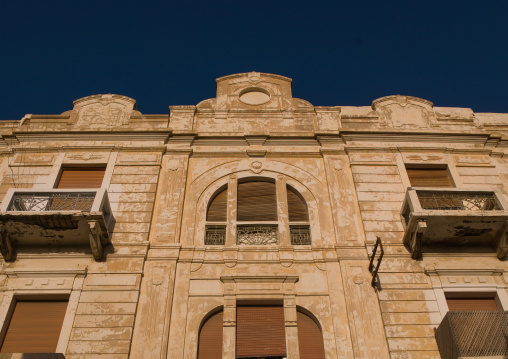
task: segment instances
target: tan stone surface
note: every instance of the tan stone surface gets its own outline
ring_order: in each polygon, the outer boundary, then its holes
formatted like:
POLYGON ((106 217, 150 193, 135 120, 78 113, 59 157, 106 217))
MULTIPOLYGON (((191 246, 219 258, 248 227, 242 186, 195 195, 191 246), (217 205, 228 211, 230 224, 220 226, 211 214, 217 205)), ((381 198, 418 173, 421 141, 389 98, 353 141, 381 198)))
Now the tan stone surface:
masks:
POLYGON ((27 248, 14 243, 15 261, 0 261, 0 321, 7 322, 16 296, 35 298, 71 297, 59 344, 68 359, 196 358, 200 327, 208 314, 224 307, 223 357, 234 358, 237 303, 246 300, 262 303, 272 299, 284 306, 289 359, 298 358, 296 310, 310 312, 321 328, 327 358, 364 358, 421 359, 439 358, 433 331, 447 311, 446 294, 452 292, 490 293, 508 310, 508 267, 493 251, 462 247, 429 249, 416 261, 402 242, 406 229, 400 214, 409 179, 404 166, 446 166, 456 187, 463 189, 498 189, 508 201, 508 164, 506 160, 507 114, 475 113, 469 108, 436 107, 428 100, 399 94, 375 99, 370 106, 315 106, 304 100, 292 98, 291 79, 277 75, 252 72, 218 78, 216 97, 188 106, 169 106, 169 114, 147 115, 138 112, 134 98, 110 94, 88 96, 74 102, 73 109, 58 115, 26 115, 22 121, 0 122, 2 157, 0 164, 0 198, 11 188, 52 189, 63 166, 107 166, 102 188, 106 189, 115 221, 104 256, 95 262, 87 248, 27 248), (236 187, 240 181, 264 178, 276 184, 279 244, 268 246, 236 245, 237 213, 236 187), (290 245, 286 184, 298 191, 308 207, 312 245, 290 245), (204 245, 207 207, 213 195, 228 185, 226 245, 204 245), (383 240, 385 254, 373 289, 367 261, 378 236, 383 240))

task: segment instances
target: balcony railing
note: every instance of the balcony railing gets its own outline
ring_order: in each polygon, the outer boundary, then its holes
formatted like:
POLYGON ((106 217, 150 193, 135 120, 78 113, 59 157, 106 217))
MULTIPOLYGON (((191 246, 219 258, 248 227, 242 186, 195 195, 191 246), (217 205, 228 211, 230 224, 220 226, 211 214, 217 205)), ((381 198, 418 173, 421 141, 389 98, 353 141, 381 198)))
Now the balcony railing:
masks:
POLYGON ((91 211, 96 193, 94 192, 78 192, 60 193, 14 193, 7 211, 80 211, 91 211))
POLYGON ((54 247, 77 247, 89 245, 96 260, 102 258, 102 246, 110 242, 110 234, 115 222, 109 203, 106 189, 22 189, 10 188, 5 196, 0 208, 0 251, 6 260, 13 260, 15 248, 28 251, 32 248, 45 246, 54 247))
POLYGON ((494 193, 464 193, 436 192, 424 192, 417 192, 418 198, 422 209, 435 210, 455 210, 478 211, 483 211, 500 210, 502 209, 496 199, 494 193))
POLYGON ((436 331, 436 339, 442 359, 473 358, 485 356, 508 356, 508 312, 484 311, 466 311, 462 312, 448 312, 436 331))
POLYGON ((496 189, 425 188, 424 188, 411 188, 407 190, 401 212, 404 225, 404 243, 410 248, 413 258, 419 258, 422 254, 422 246, 432 247, 434 251, 438 246, 451 248, 466 247, 490 247, 495 249, 499 258, 504 257, 508 251, 508 245, 506 241, 506 235, 508 216, 508 210, 501 193, 496 189))

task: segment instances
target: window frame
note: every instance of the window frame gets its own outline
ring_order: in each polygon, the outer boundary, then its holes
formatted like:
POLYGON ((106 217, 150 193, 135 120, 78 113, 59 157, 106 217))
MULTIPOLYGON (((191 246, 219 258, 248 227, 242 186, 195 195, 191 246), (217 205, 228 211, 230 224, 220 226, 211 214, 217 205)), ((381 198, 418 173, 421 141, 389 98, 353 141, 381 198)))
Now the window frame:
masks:
POLYGON ((441 316, 441 320, 445 317, 446 313, 450 311, 447 302, 447 296, 459 296, 465 298, 469 296, 470 298, 486 296, 487 297, 493 297, 500 311, 504 311, 508 310, 508 295, 504 289, 500 289, 493 285, 486 285, 482 286, 480 285, 469 286, 457 284, 459 285, 444 285, 440 287, 433 287, 439 311, 441 316))
POLYGON ((0 341, 2 344, 17 300, 68 300, 68 303, 63 322, 55 353, 65 353, 69 342, 76 313, 87 270, 85 266, 79 266, 71 270, 40 271, 31 269, 7 269, 5 272, 10 284, 11 290, 4 292, 2 300, 0 303, 0 341), (44 285, 44 289, 39 288, 44 285))
POLYGON ((256 247, 260 246, 264 247, 271 246, 311 246, 315 237, 312 233, 314 228, 310 224, 311 213, 308 201, 305 197, 292 183, 288 183, 285 176, 279 175, 275 177, 267 176, 255 176, 249 175, 238 179, 236 175, 231 175, 227 183, 222 183, 215 188, 206 199, 205 205, 203 237, 201 237, 201 242, 206 246, 243 246, 256 247), (268 182, 275 183, 275 193, 277 217, 277 221, 238 221, 237 213, 238 203, 238 183, 253 182, 268 182), (238 226, 250 226, 254 226, 258 225, 263 226, 277 226, 278 230, 278 244, 239 244, 237 241, 237 232, 238 226), (307 210, 308 222, 290 222, 288 212, 288 187, 291 187, 294 193, 298 195, 305 205, 307 210), (227 191, 227 215, 226 222, 207 221, 208 210, 212 202, 222 191, 227 191), (307 226, 310 239, 310 244, 292 244, 290 231, 292 226, 307 226), (224 244, 207 244, 207 229, 210 227, 222 227, 224 228, 225 234, 224 244))
MULTIPOLYGON (((405 163, 404 169, 409 182, 409 187, 421 187, 419 186, 413 186, 410 179, 407 171, 408 169, 419 170, 423 170, 427 169, 432 170, 445 170, 449 178, 451 183, 451 187, 435 186, 437 188, 458 188, 457 183, 453 175, 449 165, 447 163, 435 164, 429 164, 409 163, 405 163)), ((433 188, 434 186, 428 186, 429 188, 433 188)))
POLYGON ((60 179, 63 168, 67 168, 74 167, 78 168, 97 167, 104 167, 105 171, 101 187, 106 189, 109 187, 119 152, 118 150, 113 151, 102 149, 98 149, 97 155, 98 159, 85 160, 84 158, 92 156, 88 153, 83 153, 81 157, 84 159, 74 159, 75 154, 71 152, 63 153, 59 154, 53 164, 50 174, 46 177, 46 181, 35 185, 34 188, 42 188, 46 189, 51 188, 56 188, 60 179))
POLYGON ((64 326, 69 311, 70 299, 70 294, 53 294, 35 295, 19 294, 13 296, 10 302, 7 314, 4 321, 0 331, 0 349, 2 347, 12 320, 15 309, 18 302, 28 301, 41 302, 48 302, 65 301, 67 304, 65 313, 63 318, 62 323, 55 350, 55 353, 60 353, 65 354, 65 352, 60 352, 59 350, 62 346, 60 343, 62 339, 62 335, 64 330, 64 326))

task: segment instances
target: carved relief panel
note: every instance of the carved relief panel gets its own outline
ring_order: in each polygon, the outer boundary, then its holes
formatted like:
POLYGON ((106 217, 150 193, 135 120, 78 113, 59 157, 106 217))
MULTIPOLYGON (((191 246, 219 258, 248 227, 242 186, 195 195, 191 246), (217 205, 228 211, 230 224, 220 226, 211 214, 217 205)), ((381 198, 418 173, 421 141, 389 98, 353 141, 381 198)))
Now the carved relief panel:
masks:
POLYGON ((102 127, 111 127, 124 125, 128 124, 131 113, 136 110, 136 102, 135 100, 125 96, 109 94, 108 94, 90 96, 74 101, 74 111, 78 114, 76 122, 77 126, 89 127, 93 128, 102 127))

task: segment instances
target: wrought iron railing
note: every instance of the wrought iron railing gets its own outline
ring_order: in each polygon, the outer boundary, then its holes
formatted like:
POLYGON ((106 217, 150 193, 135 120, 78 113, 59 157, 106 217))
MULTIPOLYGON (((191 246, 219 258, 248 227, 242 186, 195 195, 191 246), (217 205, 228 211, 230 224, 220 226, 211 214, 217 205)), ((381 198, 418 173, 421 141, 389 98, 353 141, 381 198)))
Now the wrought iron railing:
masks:
POLYGON ((508 312, 486 311, 466 311, 462 312, 448 312, 436 331, 436 339, 442 359, 456 359, 460 357, 504 356, 508 356, 508 312))
POLYGON ((205 245, 225 245, 226 237, 226 225, 207 225, 205 228, 205 245))
POLYGON ((57 193, 23 193, 16 193, 13 195, 7 211, 33 211, 37 212, 46 211, 90 211, 96 195, 96 192, 79 192, 75 193, 71 192, 57 193))
POLYGON ((311 243, 311 239, 310 226, 308 225, 290 225, 290 234, 291 244, 294 245, 310 245, 311 243))
POLYGON ((477 193, 447 192, 443 191, 437 192, 429 192, 417 191, 417 195, 422 209, 437 210, 459 210, 478 211, 501 210, 500 206, 499 206, 493 193, 477 193))
POLYGON ((274 245, 279 244, 278 231, 278 225, 237 225, 237 244, 252 245, 274 245))

